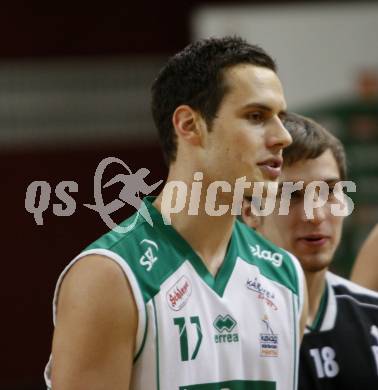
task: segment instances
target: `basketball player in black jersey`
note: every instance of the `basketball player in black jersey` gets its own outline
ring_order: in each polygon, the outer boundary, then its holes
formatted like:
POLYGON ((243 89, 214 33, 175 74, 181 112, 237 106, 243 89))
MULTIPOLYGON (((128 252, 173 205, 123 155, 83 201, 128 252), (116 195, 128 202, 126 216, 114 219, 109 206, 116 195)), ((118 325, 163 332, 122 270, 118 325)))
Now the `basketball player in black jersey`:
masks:
POLYGON ((305 273, 309 294, 309 313, 306 332, 301 347, 299 385, 299 389, 308 390, 322 389, 363 390, 378 390, 378 294, 331 273, 328 269, 340 240, 343 221, 344 217, 334 215, 331 205, 339 205, 343 198, 341 191, 337 190, 337 182, 346 179, 345 153, 341 142, 318 124, 313 121, 295 114, 288 114, 282 119, 284 126, 289 130, 294 142, 283 151, 284 165, 280 182, 293 182, 304 181, 304 189, 311 181, 322 181, 327 183, 329 187, 328 197, 322 207, 314 209, 312 216, 305 212, 304 190, 298 190, 292 193, 288 215, 279 215, 278 204, 283 192, 277 196, 276 208, 272 214, 264 217, 255 216, 255 209, 247 199, 243 207, 243 219, 249 225, 278 245, 293 253, 300 261, 305 273))

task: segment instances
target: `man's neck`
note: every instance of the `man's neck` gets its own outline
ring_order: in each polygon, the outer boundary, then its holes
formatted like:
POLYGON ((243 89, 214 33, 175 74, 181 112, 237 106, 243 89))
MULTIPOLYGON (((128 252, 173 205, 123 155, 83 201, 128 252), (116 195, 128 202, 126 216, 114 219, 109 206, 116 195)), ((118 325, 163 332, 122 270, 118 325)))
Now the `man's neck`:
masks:
MULTIPOLYGON (((199 203, 196 215, 189 215, 189 196, 192 194, 188 185, 187 197, 184 208, 180 211, 169 214, 169 219, 171 224, 185 240, 189 243, 192 248, 200 257, 211 274, 216 275, 224 260, 232 233, 235 217, 231 214, 230 210, 222 216, 211 216, 206 210, 205 204, 206 196, 206 188, 204 184, 202 191, 201 201, 199 203)), ((165 219, 167 219, 166 209, 167 205, 162 204, 165 202, 162 191, 153 204, 162 214, 165 219)), ((177 194, 168 200, 174 206, 178 200, 177 194)), ((225 200, 218 203, 227 205, 228 201, 225 200)))
POLYGON ((305 272, 306 279, 308 291, 309 307, 307 324, 311 326, 314 322, 319 310, 320 303, 326 286, 326 282, 325 275, 326 277, 327 268, 317 272, 305 272))

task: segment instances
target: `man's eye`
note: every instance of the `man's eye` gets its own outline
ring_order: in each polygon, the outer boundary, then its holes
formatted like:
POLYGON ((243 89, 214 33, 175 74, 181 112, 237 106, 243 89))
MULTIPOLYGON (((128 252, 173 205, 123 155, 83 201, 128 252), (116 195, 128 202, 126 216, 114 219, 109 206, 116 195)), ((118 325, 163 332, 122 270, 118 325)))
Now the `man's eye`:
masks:
POLYGON ((256 123, 256 122, 260 122, 263 121, 264 117, 264 115, 260 112, 252 112, 247 115, 248 119, 249 120, 256 123))

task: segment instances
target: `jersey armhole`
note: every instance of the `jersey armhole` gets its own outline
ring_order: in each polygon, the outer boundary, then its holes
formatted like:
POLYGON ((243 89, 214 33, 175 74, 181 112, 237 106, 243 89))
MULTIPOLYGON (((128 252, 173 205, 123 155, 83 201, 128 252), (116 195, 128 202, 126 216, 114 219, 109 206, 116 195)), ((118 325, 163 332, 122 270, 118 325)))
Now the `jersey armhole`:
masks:
POLYGON ((286 251, 292 261, 293 264, 296 270, 296 275, 298 287, 298 309, 299 317, 301 317, 303 309, 304 301, 304 278, 305 278, 303 270, 300 264, 298 259, 292 254, 290 252, 286 251))
POLYGON ((62 282, 69 269, 79 260, 88 255, 101 255, 118 264, 122 270, 129 283, 137 306, 138 318, 138 322, 134 356, 134 362, 139 355, 143 347, 147 324, 147 312, 143 297, 137 280, 131 268, 123 258, 114 252, 107 249, 102 249, 93 249, 82 252, 69 263, 60 275, 55 289, 53 301, 53 319, 54 327, 56 324, 57 306, 60 288, 62 282))

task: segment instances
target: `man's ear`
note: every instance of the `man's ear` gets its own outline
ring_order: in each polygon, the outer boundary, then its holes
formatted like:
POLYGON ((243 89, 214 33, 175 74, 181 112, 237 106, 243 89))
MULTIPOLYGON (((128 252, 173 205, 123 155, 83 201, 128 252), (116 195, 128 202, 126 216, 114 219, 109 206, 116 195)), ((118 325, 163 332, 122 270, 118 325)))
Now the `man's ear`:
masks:
POLYGON ((262 223, 261 216, 256 215, 256 212, 254 212, 254 207, 253 203, 249 200, 245 198, 243 199, 242 208, 242 219, 244 223, 253 229, 258 230, 262 223))
POLYGON ((206 126, 205 122, 199 113, 187 105, 179 105, 176 109, 172 117, 172 121, 177 137, 184 140, 192 145, 201 145, 203 141, 204 132, 206 131, 206 126))

